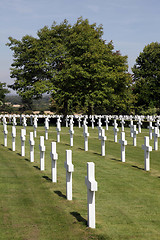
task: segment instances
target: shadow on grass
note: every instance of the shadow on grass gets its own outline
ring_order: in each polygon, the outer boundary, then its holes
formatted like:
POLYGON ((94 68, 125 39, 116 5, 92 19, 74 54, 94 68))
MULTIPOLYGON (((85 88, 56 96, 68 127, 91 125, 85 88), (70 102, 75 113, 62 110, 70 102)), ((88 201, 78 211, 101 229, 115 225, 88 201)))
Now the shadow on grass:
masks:
POLYGON ((134 168, 136 168, 140 170, 144 170, 144 168, 141 168, 137 166, 133 165, 131 166, 134 168))
POLYGON ((96 153, 93 154, 100 156, 102 155, 99 153, 94 152, 96 153))
POLYGON ((21 156, 20 152, 19 154, 18 152, 17 155, 21 156))
POLYGON ((4 144, 2 144, 0 145, 4 147, 4 144))
POLYGON ((115 158, 111 158, 111 160, 120 162, 122 161, 115 158))
POLYGON ((10 149, 9 147, 8 150, 12 151, 11 147, 10 149))
POLYGON ((85 151, 84 150, 84 148, 79 147, 78 149, 81 150, 85 151))
POLYGON ((30 160, 26 158, 23 160, 30 162, 30 160))
POLYGON ((66 146, 70 146, 70 144, 65 144, 66 146))
POLYGON ((48 181, 52 181, 52 179, 47 176, 43 176, 41 177, 48 181))
POLYGON ((70 214, 76 218, 78 222, 82 222, 83 224, 87 226, 87 220, 83 218, 80 214, 81 213, 75 212, 70 212, 70 214))
POLYGON ((60 191, 54 191, 54 193, 55 193, 59 196, 66 199, 66 196, 60 191))
POLYGON ((34 166, 34 168, 35 168, 39 170, 41 169, 37 166, 34 166))

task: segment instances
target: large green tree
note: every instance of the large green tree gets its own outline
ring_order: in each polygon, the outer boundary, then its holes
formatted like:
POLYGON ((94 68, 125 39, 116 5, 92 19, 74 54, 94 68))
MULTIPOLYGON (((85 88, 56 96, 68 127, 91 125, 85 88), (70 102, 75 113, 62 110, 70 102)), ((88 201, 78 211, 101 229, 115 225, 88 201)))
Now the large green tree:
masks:
POLYGON ((23 37, 21 41, 19 40, 14 39, 11 37, 9 37, 9 43, 7 43, 7 44, 13 52, 13 62, 11 66, 11 73, 10 77, 15 79, 14 84, 8 86, 14 90, 16 90, 18 94, 22 97, 22 101, 25 108, 30 109, 32 108, 32 105, 33 99, 38 99, 42 97, 42 94, 47 92, 48 90, 48 79, 46 79, 46 71, 44 75, 43 59, 42 50, 40 49, 41 45, 40 45, 38 40, 31 36, 27 35, 23 37))
POLYGON ((139 55, 136 60, 136 63, 132 69, 133 73, 134 73, 133 77, 134 81, 133 87, 133 91, 136 96, 137 103, 136 104, 137 110, 139 114, 142 111, 146 111, 153 108, 159 108, 160 106, 160 43, 156 42, 152 42, 152 43, 145 46, 143 50, 139 55))
POLYGON ((107 43, 102 39, 103 33, 102 26, 96 26, 96 24, 89 24, 88 20, 79 18, 76 23, 72 27, 66 20, 58 25, 55 23, 50 27, 45 27, 39 30, 36 38, 28 36, 23 37, 21 42, 9 37, 10 43, 7 43, 14 52, 14 63, 12 64, 11 77, 16 78, 15 82, 12 87, 17 90, 21 96, 34 97, 38 97, 46 91, 51 91, 54 105, 58 111, 65 114, 76 111, 82 110, 90 114, 94 112, 98 109, 107 112, 122 113, 129 111, 131 103, 131 93, 130 89, 131 81, 131 77, 128 72, 127 57, 121 55, 118 51, 114 51, 114 47, 112 42, 107 43))
POLYGON ((0 105, 3 105, 5 101, 5 97, 8 92, 9 94, 9 91, 6 87, 6 83, 4 83, 0 82, 0 105))

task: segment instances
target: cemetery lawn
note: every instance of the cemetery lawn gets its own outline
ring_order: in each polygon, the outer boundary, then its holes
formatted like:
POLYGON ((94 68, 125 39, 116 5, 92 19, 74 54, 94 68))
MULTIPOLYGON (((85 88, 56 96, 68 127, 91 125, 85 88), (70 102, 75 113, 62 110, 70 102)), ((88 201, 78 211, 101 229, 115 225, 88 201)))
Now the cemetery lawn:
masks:
MULTIPOLYGON (((39 152, 39 137, 44 135, 44 127, 37 127, 37 137, 35 140, 35 162, 30 164, 29 157, 29 132, 33 131, 33 127, 28 126, 25 145, 26 153, 25 157, 21 157, 20 131, 21 127, 17 125, 16 152, 11 151, 12 145, 11 140, 11 126, 8 124, 8 147, 3 147, 3 127, 0 125, 0 199, 1 205, 0 218, 1 222, 0 227, 0 239, 26 239, 30 240, 73 239, 79 239, 134 240, 155 240, 160 239, 160 151, 152 151, 150 154, 151 164, 151 168, 150 172, 144 171, 144 152, 141 147, 144 142, 144 137, 149 135, 148 129, 142 129, 142 133, 137 135, 137 147, 133 146, 132 140, 129 129, 125 128, 127 142, 126 151, 126 163, 120 161, 121 152, 119 143, 114 143, 113 127, 109 127, 109 130, 105 132, 107 137, 106 146, 106 157, 101 157, 101 143, 98 139, 98 130, 89 128, 89 151, 85 153, 84 148, 83 128, 74 127, 74 146, 70 148, 69 133, 69 128, 62 127, 61 136, 61 142, 57 144, 58 162, 57 160, 58 183, 51 183, 51 161, 50 154, 52 141, 56 141, 56 126, 51 126, 49 130, 49 140, 45 140, 46 151, 45 156, 45 171, 40 171, 39 152), (98 190, 96 193, 96 229, 90 229, 86 226, 87 216, 87 189, 85 183, 85 177, 87 174, 87 162, 94 162, 96 179, 98 183, 98 190), (67 201, 65 195, 65 170, 64 166, 65 158, 65 150, 70 149, 74 152, 72 157, 75 170, 73 173, 73 201, 67 201)), ((118 142, 120 138, 120 132, 118 132, 118 142)), ((150 142, 153 148, 153 139, 150 142)))

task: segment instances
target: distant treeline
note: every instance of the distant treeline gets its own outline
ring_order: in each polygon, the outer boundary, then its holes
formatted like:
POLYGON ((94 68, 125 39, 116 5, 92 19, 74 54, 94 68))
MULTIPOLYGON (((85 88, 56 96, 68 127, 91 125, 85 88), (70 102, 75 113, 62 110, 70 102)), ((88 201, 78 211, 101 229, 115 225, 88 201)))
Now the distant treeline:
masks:
MULTIPOLYGON (((50 100, 50 96, 48 95, 43 95, 42 98, 43 99, 33 100, 33 110, 42 111, 47 110, 45 109, 49 110, 50 100)), ((11 103, 11 105, 23 105, 22 100, 22 99, 19 95, 9 94, 7 95, 6 96, 5 100, 7 103, 11 103)))

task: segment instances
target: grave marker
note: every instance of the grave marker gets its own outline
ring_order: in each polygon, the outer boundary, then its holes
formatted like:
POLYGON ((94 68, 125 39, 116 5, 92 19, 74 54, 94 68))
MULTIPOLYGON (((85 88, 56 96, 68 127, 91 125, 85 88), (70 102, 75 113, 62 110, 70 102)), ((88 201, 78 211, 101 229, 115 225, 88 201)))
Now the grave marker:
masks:
POLYGON ((138 127, 138 132, 141 133, 141 124, 142 126, 141 118, 139 118, 137 123, 138 127))
POLYGON ((133 120, 130 120, 130 126, 129 124, 130 130, 130 137, 133 137, 133 128, 134 124, 133 126, 133 120))
POLYGON ((121 124, 121 130, 123 133, 124 129, 124 126, 125 122, 123 117, 120 122, 121 124))
POLYGON ((108 129, 108 125, 109 123, 108 116, 105 116, 106 129, 107 131, 108 129))
POLYGON ((159 138, 158 128, 156 127, 155 126, 153 135, 154 139, 154 150, 158 150, 158 136, 159 138))
POLYGON ((95 191, 97 191, 98 187, 98 185, 96 181, 95 180, 95 166, 93 162, 88 162, 87 165, 87 176, 85 178, 85 183, 87 187, 87 200, 88 216, 88 226, 91 228, 95 228, 95 191))
POLYGON ((23 126, 25 131, 24 132, 25 136, 26 135, 26 131, 27 123, 27 119, 24 115, 23 117, 23 126))
POLYGON ((57 129, 56 127, 57 135, 57 142, 60 142, 60 137, 61 125, 61 121, 59 116, 57 119, 57 129))
POLYGON ((78 116, 78 127, 81 128, 81 116, 78 116))
POLYGON ((114 135, 114 142, 117 142, 117 132, 119 131, 117 121, 116 123, 116 119, 114 119, 114 129, 113 127, 114 135))
POLYGON ((15 143, 16 133, 16 129, 15 125, 13 126, 12 127, 12 151, 15 151, 15 143))
POLYGON ((160 121, 158 118, 156 124, 158 132, 158 137, 159 135, 159 133, 160 121))
POLYGON ((105 135, 105 131, 106 130, 102 129, 101 134, 101 155, 104 156, 105 156, 105 142, 107 138, 105 135))
POLYGON ((50 121, 48 117, 46 117, 45 120, 45 140, 48 140, 48 135, 49 125, 49 121, 50 121))
POLYGON ((120 138, 119 142, 121 145, 121 161, 124 162, 125 162, 125 146, 127 145, 127 141, 125 139, 125 132, 121 132, 121 140, 120 138))
POLYGON ((30 137, 29 141, 30 147, 30 162, 34 162, 34 147, 35 143, 34 139, 33 132, 30 132, 30 137))
POLYGON ((101 135, 102 127, 101 118, 99 116, 98 121, 98 127, 97 125, 98 131, 98 139, 100 140, 101 139, 101 135))
POLYGON ((94 116, 92 114, 91 119, 92 129, 94 129, 94 122, 95 124, 94 116))
POLYGON ((37 131, 36 133, 37 127, 38 118, 39 117, 35 116, 33 121, 34 135, 35 139, 37 136, 37 131))
POLYGON ((52 181, 53 182, 57 182, 57 166, 58 154, 56 152, 56 142, 52 142, 51 145, 51 150, 50 154, 52 163, 51 164, 52 181))
POLYGON ((73 146, 73 136, 74 132, 73 127, 73 118, 71 118, 70 121, 70 131, 69 129, 70 137, 70 146, 73 146))
POLYGON ((40 142, 39 146, 40 154, 40 169, 41 171, 45 170, 45 151, 44 140, 44 136, 40 136, 40 142))
POLYGON ((88 139, 89 135, 88 131, 88 127, 85 123, 85 125, 83 125, 83 129, 84 143, 84 150, 87 151, 88 151, 88 139))
POLYGON ((65 119, 66 125, 66 127, 68 127, 68 123, 69 119, 68 114, 65 119))
POLYGON ((8 135, 7 124, 5 123, 3 124, 4 132, 4 146, 7 147, 7 133, 8 135))
POLYGON ((72 163, 72 150, 66 150, 66 161, 64 165, 64 166, 66 169, 66 194, 67 200, 72 200, 72 172, 74 172, 74 165, 72 163))
POLYGON ((152 125, 152 121, 150 121, 149 124, 148 128, 149 130, 149 138, 151 141, 152 137, 152 130, 154 129, 152 125))
POLYGON ((25 129, 21 129, 21 156, 25 156, 25 139, 26 141, 25 133, 26 133, 25 129))
POLYGON ((142 149, 144 150, 144 167, 145 171, 149 171, 150 169, 150 159, 149 152, 152 151, 152 147, 150 146, 149 145, 149 138, 150 137, 146 136, 144 138, 144 145, 142 145, 142 149))

